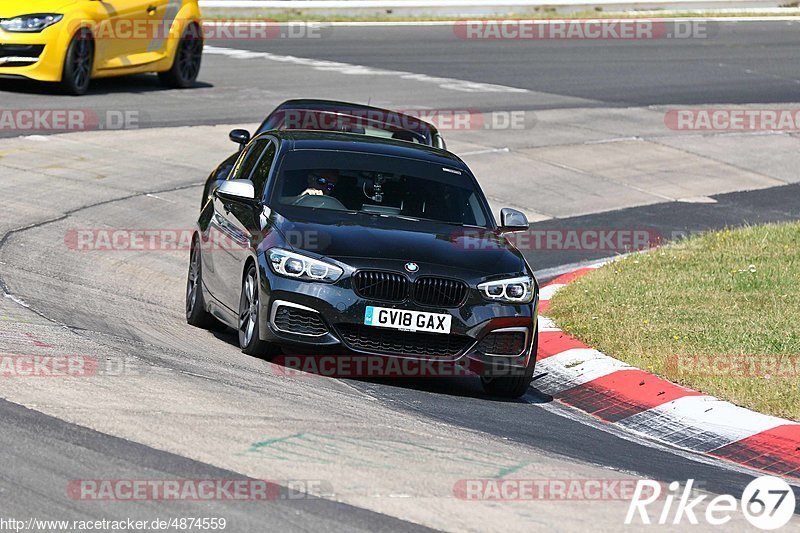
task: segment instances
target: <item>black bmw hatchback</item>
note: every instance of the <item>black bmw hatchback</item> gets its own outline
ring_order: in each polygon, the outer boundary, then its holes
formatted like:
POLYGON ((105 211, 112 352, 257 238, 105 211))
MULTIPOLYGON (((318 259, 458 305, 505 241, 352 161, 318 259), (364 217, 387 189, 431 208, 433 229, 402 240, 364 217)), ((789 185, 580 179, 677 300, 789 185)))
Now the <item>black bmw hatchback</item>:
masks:
POLYGON ((238 330, 240 346, 245 353, 264 356, 281 352, 354 354, 451 362, 477 368, 485 390, 492 395, 514 397, 524 395, 531 381, 536 360, 538 285, 522 254, 505 239, 505 233, 529 229, 524 214, 504 208, 498 225, 476 180, 464 161, 444 150, 395 140, 336 133, 300 131, 272 131, 256 136, 242 152, 229 176, 213 192, 201 212, 193 242, 187 288, 186 313, 189 324, 209 328, 220 322, 238 330))

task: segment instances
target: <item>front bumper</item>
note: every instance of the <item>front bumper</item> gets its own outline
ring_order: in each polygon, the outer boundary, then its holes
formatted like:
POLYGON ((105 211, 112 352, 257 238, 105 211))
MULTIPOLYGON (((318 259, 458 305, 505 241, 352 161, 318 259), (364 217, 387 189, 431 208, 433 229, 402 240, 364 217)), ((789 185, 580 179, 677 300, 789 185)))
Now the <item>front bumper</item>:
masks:
POLYGON ((67 45, 69 41, 67 36, 58 34, 63 21, 50 27, 39 33, 13 33, 0 30, 0 76, 6 76, 21 77, 39 81, 57 82, 61 80, 64 60, 67 45))
POLYGON ((529 364, 535 339, 538 296, 529 304, 501 304, 484 301, 477 292, 471 290, 466 302, 458 308, 433 308, 409 302, 398 304, 367 300, 356 294, 345 280, 332 284, 298 281, 275 275, 262 260, 259 266, 261 282, 260 321, 259 328, 262 340, 279 344, 301 354, 332 353, 341 354, 350 353, 463 363, 476 362, 481 365, 523 368, 529 364), (369 305, 450 314, 452 318, 450 334, 401 332, 397 330, 363 325, 366 309, 369 305), (486 353, 487 335, 499 331, 525 334, 524 344, 515 355, 486 353), (289 327, 275 317, 282 306, 300 310, 298 316, 317 314, 324 326, 320 327, 316 321, 310 326, 304 322, 302 334, 297 333, 298 328, 289 327))

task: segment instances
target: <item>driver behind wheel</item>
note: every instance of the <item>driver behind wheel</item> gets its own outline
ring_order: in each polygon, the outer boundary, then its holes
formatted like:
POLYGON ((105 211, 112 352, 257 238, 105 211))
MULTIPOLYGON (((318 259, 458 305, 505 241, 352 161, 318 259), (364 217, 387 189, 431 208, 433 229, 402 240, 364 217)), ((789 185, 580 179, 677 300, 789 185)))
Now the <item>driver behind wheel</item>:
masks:
POLYGON ((308 176, 308 188, 302 192, 300 196, 313 195, 318 195, 331 196, 338 182, 339 174, 337 170, 321 170, 317 171, 312 171, 308 176))

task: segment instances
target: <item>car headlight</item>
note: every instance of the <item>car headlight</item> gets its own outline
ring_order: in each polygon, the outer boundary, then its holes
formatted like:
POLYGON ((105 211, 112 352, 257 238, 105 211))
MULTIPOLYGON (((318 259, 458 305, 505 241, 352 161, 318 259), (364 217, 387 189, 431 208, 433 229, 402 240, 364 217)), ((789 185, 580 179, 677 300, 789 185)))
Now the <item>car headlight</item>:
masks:
POLYGON ((48 27, 62 20, 63 15, 59 14, 30 14, 0 21, 0 28, 8 32, 18 32, 37 33, 42 31, 48 27))
POLYGON ((526 276, 518 277, 484 282, 478 285, 478 289, 487 300, 509 303, 530 303, 533 298, 535 285, 533 278, 526 276))
POLYGON ((275 274, 287 277, 310 281, 334 282, 340 278, 343 273, 343 269, 335 265, 299 254, 285 250, 276 248, 269 251, 268 255, 270 267, 275 274))

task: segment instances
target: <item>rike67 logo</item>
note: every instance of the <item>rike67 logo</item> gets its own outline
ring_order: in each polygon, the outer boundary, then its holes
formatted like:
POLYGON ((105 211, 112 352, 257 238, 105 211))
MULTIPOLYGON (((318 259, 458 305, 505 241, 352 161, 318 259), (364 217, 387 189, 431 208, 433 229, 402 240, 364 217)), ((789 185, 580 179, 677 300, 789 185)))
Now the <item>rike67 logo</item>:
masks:
POLYGON ((708 524, 718 526, 724 525, 730 522, 739 509, 748 522, 756 528, 764 530, 775 530, 787 525, 795 512, 796 499, 791 486, 785 481, 776 477, 764 476, 753 480, 745 488, 739 501, 733 495, 719 495, 707 500, 709 494, 698 494, 694 489, 694 480, 690 478, 682 488, 679 481, 674 481, 667 486, 667 495, 662 495, 662 484, 652 480, 639 480, 625 518, 625 524, 634 524, 683 525, 687 524, 696 525, 703 521, 708 524))

